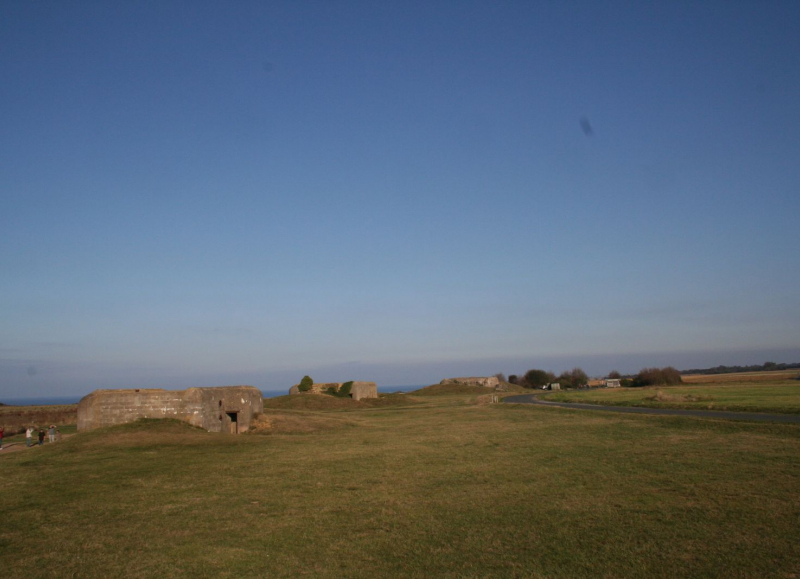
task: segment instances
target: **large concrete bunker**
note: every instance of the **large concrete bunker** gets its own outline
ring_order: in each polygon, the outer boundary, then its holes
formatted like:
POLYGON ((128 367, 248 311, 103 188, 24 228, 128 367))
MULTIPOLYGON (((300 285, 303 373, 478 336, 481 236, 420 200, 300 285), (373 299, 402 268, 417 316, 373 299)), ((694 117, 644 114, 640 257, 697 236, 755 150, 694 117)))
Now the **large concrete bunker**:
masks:
POLYGON ((211 432, 242 433, 250 429, 255 416, 263 412, 262 392, 253 386, 228 386, 224 387, 192 388, 184 390, 146 389, 97 390, 82 398, 78 405, 78 430, 82 431, 129 422, 142 418, 175 418, 211 432))

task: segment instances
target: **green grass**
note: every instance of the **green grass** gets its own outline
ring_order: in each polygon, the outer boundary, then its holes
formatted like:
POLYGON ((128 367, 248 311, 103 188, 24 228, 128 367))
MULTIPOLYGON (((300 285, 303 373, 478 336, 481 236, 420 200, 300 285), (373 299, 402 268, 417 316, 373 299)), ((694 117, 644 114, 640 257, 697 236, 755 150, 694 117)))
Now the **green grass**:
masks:
MULTIPOLYGON (((10 436, 5 436, 3 440, 3 445, 5 446, 12 443, 25 443, 25 435, 24 432, 10 436)), ((77 433, 77 424, 72 424, 70 425, 59 425, 57 426, 63 435, 69 435, 77 433)), ((38 430, 36 430, 33 435, 34 444, 38 442, 38 430)), ((45 444, 49 444, 49 439, 47 435, 48 430, 45 428, 46 435, 45 440, 45 444)))
POLYGON ((558 392, 545 395, 542 399, 564 402, 577 402, 610 405, 670 408, 702 409, 800 414, 800 382, 793 380, 758 383, 749 382, 737 383, 729 381, 718 383, 661 387, 606 389, 597 389, 581 391, 558 392))
MULTIPOLYGON (((58 445, 0 456, 4 484, 0 499, 0 572, 3 578, 72 577, 454 577, 793 577, 800 573, 800 427, 669 417, 613 415, 507 404, 474 405, 469 396, 444 396, 407 406, 337 409, 328 415, 342 426, 308 434, 236 435, 210 434, 173 421, 150 421, 79 434, 58 445)), ((278 410, 296 418, 303 410, 278 410)), ((307 414, 318 418, 326 413, 316 410, 307 414)))
POLYGON ((358 401, 345 397, 339 397, 323 394, 301 393, 302 394, 289 395, 265 399, 264 404, 265 411, 280 410, 325 411, 342 411, 395 406, 408 406, 419 402, 415 397, 403 394, 380 394, 378 398, 364 399, 358 401))
POLYGON ((530 390, 507 382, 503 384, 505 390, 501 392, 489 387, 474 385, 457 383, 437 384, 431 385, 409 393, 415 396, 440 396, 444 395, 485 394, 496 393, 494 394, 511 393, 526 393, 530 390))

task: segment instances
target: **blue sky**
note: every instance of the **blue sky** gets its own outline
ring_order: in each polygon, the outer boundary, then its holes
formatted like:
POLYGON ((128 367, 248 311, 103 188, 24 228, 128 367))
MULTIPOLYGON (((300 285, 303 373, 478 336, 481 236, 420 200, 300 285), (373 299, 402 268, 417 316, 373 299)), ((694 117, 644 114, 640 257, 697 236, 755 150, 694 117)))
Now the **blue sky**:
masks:
POLYGON ((592 375, 662 363, 688 367, 800 360, 800 106, 800 5, 795 2, 570 2, 79 2, 11 1, 0 7, 0 396, 73 395, 104 387, 177 387, 248 383, 266 390, 286 388, 308 372, 317 380, 373 379, 382 385, 431 383, 453 374, 519 373, 536 366, 558 371, 580 364, 592 375))

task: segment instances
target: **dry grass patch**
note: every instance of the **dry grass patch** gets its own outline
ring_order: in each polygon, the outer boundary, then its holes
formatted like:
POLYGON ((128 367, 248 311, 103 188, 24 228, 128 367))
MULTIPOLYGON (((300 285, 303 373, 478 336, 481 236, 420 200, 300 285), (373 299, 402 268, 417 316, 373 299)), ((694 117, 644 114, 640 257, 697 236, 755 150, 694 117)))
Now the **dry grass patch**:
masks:
POLYGON ((227 437, 216 435, 177 419, 149 419, 143 418, 133 422, 97 429, 74 436, 62 442, 72 451, 84 451, 101 448, 110 447, 120 448, 183 445, 199 445, 222 442, 221 438, 227 437))
POLYGON ((6 437, 23 431, 30 425, 45 426, 52 424, 63 425, 77 423, 77 405, 53 405, 51 406, 0 406, 0 426, 4 427, 6 437))
POLYGON ((273 413, 263 414, 254 421, 251 433, 256 434, 306 434, 350 428, 358 425, 357 421, 335 416, 307 412, 289 413, 273 413))
MULTIPOLYGON (((781 577, 799 568, 800 428, 690 419, 579 413, 563 409, 501 404, 478 406, 471 396, 434 396, 416 406, 324 411, 269 411, 264 414, 356 422, 349 430, 312 432, 299 436, 203 436, 165 424, 150 424, 163 445, 136 446, 114 436, 125 429, 102 433, 109 444, 78 453, 55 445, 51 452, 19 453, 3 462, 4 492, 0 494, 0 557, 4 577, 210 577, 345 577, 377 579, 400 577, 523 577, 572 578, 781 577), (173 434, 198 443, 170 443, 173 434)), ((94 433, 76 435, 74 448, 81 447, 94 433)))
POLYGON ((413 395, 418 396, 453 395, 468 395, 466 394, 479 395, 496 391, 493 388, 455 383, 449 383, 447 384, 437 384, 428 386, 412 392, 413 395))
POLYGON ((559 392, 543 395, 544 399, 562 402, 579 402, 604 405, 637 406, 664 408, 671 408, 723 410, 747 412, 770 412, 796 414, 800 413, 800 382, 794 380, 774 381, 765 382, 738 382, 728 381, 717 383, 688 384, 665 387, 598 389, 579 391, 559 392))
POLYGON ((264 406, 265 412, 269 409, 304 410, 319 411, 356 409, 362 407, 360 403, 350 398, 341 398, 327 395, 307 393, 298 393, 300 394, 290 395, 264 399, 264 406))
POLYGON ((300 394, 264 399, 265 412, 272 410, 321 411, 341 411, 418 405, 421 401, 417 397, 405 394, 380 394, 378 398, 368 398, 356 401, 350 398, 341 398, 324 394, 300 393, 300 394))
POLYGON ((423 401, 413 395, 402 393, 393 393, 391 394, 379 394, 379 398, 370 398, 359 401, 364 407, 371 408, 382 408, 391 407, 412 406, 417 405, 423 402, 423 401))
POLYGON ((707 375, 703 374, 687 375, 682 376, 683 382, 691 384, 695 383, 699 384, 738 382, 745 383, 755 382, 759 383, 790 380, 800 375, 800 370, 796 369, 789 370, 758 372, 707 375))
POLYGON ((654 395, 645 398, 645 400, 664 402, 706 402, 715 400, 712 398, 713 397, 693 394, 683 394, 669 393, 658 390, 654 395))

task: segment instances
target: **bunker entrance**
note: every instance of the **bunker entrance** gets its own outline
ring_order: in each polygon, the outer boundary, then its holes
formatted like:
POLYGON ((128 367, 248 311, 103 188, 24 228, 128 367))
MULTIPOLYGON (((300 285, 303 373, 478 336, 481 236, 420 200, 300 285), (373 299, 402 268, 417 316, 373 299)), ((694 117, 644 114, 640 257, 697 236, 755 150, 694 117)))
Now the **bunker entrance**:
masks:
POLYGON ((226 412, 227 415, 230 421, 230 433, 234 434, 238 433, 238 412, 226 412))

